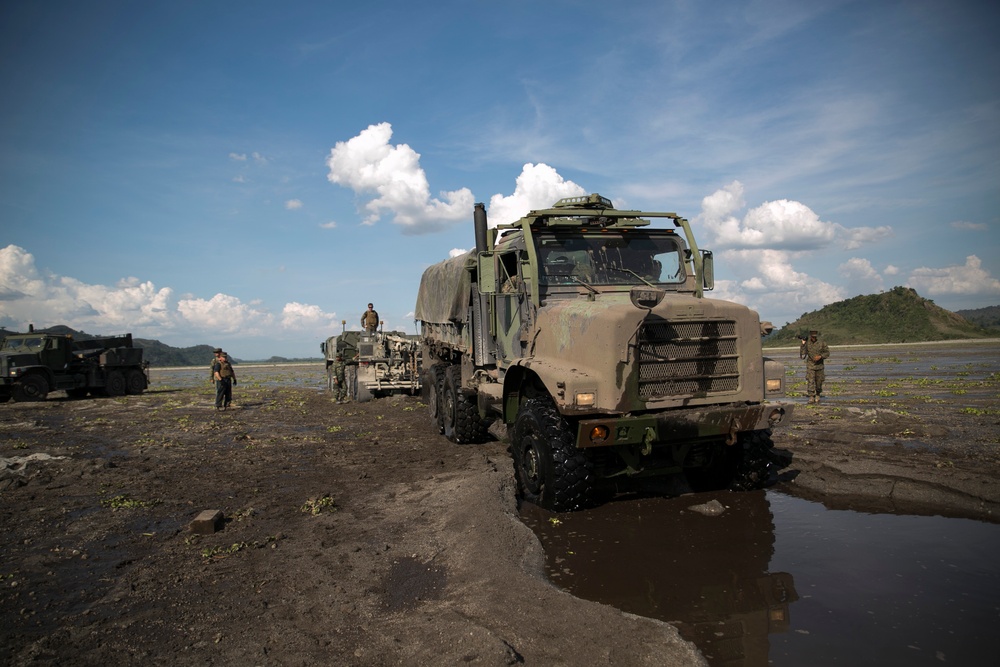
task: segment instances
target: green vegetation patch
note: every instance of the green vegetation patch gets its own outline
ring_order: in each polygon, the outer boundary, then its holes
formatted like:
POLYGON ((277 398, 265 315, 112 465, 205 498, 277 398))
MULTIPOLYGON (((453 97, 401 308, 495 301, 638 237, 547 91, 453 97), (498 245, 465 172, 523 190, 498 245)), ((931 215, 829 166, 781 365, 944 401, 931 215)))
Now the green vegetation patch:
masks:
POLYGON ((328 493, 320 497, 307 500, 300 509, 301 512, 317 515, 328 510, 332 511, 336 510, 336 505, 328 493))

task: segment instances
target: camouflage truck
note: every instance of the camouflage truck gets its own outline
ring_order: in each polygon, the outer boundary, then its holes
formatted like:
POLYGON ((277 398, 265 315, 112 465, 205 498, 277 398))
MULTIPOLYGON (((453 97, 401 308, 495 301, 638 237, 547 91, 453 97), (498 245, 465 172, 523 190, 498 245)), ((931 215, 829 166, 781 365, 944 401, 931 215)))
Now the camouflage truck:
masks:
POLYGON ((417 337, 396 331, 387 332, 345 331, 340 335, 331 337, 319 345, 325 357, 329 389, 334 387, 333 366, 337 354, 342 354, 346 363, 345 378, 349 399, 362 402, 395 394, 420 394, 420 359, 417 353, 419 344, 417 337))
POLYGON ((133 347, 132 335, 76 340, 70 335, 41 333, 32 330, 25 334, 10 334, 0 346, 0 402, 5 402, 12 397, 16 401, 43 401, 51 391, 64 390, 70 398, 82 398, 89 394, 113 396, 143 393, 148 386, 147 365, 143 360, 143 349, 133 347))
POLYGON ((552 209, 536 210, 516 222, 489 229, 483 204, 475 205, 475 250, 429 267, 422 276, 415 312, 421 331, 424 393, 433 423, 451 442, 482 442, 489 433, 509 440, 517 482, 524 499, 561 512, 595 505, 615 492, 656 485, 748 489, 764 486, 772 465, 770 429, 789 417, 792 406, 775 400, 784 396, 784 365, 762 357, 761 338, 773 329, 745 305, 705 298, 704 290, 714 288, 713 254, 698 248, 688 221, 675 213, 616 210, 608 199, 597 195, 559 200, 552 209), (650 218, 670 220, 674 228, 651 226, 650 218))

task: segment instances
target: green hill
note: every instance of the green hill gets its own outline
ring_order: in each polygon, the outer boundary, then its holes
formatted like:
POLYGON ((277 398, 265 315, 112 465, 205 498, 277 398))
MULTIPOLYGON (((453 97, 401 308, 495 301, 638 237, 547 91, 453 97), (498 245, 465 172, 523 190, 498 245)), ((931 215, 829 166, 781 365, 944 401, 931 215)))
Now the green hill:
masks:
POLYGON ((860 296, 830 304, 817 311, 806 314, 776 331, 764 340, 764 347, 777 347, 797 345, 799 336, 805 336, 811 328, 820 331, 823 339, 830 344, 866 344, 932 341, 994 337, 998 333, 972 323, 957 314, 939 307, 930 300, 920 297, 915 290, 903 287, 896 287, 879 294, 860 296))

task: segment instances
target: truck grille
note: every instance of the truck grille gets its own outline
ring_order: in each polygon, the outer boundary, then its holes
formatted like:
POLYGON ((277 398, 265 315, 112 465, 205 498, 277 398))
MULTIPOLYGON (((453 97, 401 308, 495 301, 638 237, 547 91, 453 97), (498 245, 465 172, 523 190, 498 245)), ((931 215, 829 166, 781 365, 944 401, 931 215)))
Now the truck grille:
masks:
POLYGON ((646 399, 668 396, 691 395, 701 396, 713 393, 735 392, 739 384, 739 370, 735 321, 712 321, 675 323, 663 322, 645 323, 638 333, 639 395, 646 399))

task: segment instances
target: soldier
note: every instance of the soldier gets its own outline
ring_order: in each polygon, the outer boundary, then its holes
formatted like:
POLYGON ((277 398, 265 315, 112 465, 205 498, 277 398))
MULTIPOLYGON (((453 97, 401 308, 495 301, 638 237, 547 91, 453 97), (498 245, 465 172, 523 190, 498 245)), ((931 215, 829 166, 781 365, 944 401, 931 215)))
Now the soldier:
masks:
POLYGON ((335 388, 335 399, 337 403, 344 403, 347 396, 347 391, 345 373, 346 364, 341 353, 337 353, 335 361, 331 369, 331 374, 335 388))
POLYGON ((825 373, 824 362, 830 355, 829 349, 826 343, 817 339, 819 331, 812 329, 809 333, 809 339, 802 342, 800 349, 800 356, 806 360, 806 367, 807 389, 809 398, 808 402, 818 404, 820 400, 825 373))
POLYGON ((213 372, 213 378, 216 388, 216 395, 215 404, 216 410, 228 409, 232 400, 232 386, 237 384, 236 376, 227 354, 222 350, 218 347, 214 351, 216 355, 212 368, 213 372))
POLYGON ((379 323, 379 315, 373 308, 373 304, 369 302, 367 311, 361 316, 361 325, 367 332, 372 333, 377 331, 379 323))

